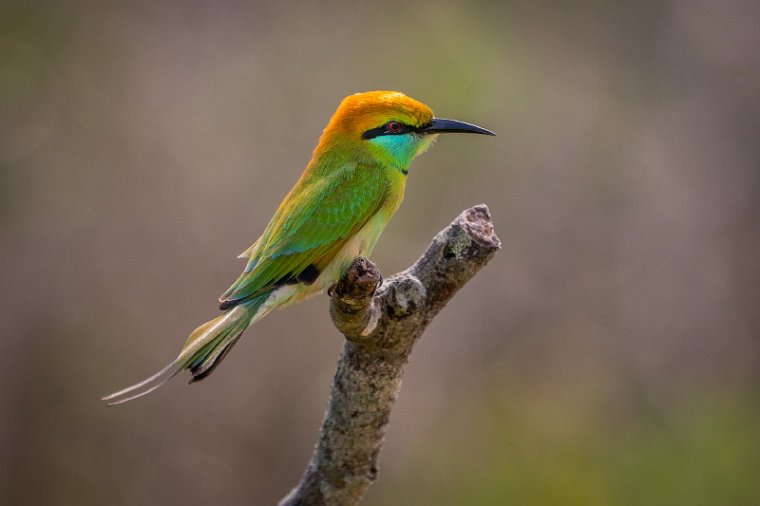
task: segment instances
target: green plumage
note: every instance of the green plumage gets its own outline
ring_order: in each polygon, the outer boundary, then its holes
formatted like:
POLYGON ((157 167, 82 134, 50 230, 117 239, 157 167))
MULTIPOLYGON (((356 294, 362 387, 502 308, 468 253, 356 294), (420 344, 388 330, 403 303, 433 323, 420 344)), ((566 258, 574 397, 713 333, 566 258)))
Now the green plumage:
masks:
POLYGON ((436 119, 427 106, 398 92, 377 91, 351 95, 343 101, 326 128, 307 168, 282 202, 259 239, 241 255, 247 262, 242 274, 220 298, 222 315, 200 326, 191 333, 178 357, 159 372, 143 381, 104 398, 110 405, 123 403, 151 392, 183 370, 189 370, 193 381, 203 379, 213 371, 248 327, 276 308, 281 308, 323 291, 337 281, 357 256, 368 256, 388 222, 402 201, 409 165, 413 158, 428 148, 438 133, 455 131, 493 134, 477 126, 453 120, 436 119))
POLYGON ((260 239, 248 251, 248 260, 245 270, 219 300, 227 307, 235 301, 246 299, 295 280, 311 265, 321 273, 338 251, 382 206, 392 185, 384 170, 376 165, 360 165, 356 163, 346 163, 338 168, 324 169, 325 165, 331 165, 329 160, 316 164, 314 170, 306 174, 293 189, 276 213, 260 239))

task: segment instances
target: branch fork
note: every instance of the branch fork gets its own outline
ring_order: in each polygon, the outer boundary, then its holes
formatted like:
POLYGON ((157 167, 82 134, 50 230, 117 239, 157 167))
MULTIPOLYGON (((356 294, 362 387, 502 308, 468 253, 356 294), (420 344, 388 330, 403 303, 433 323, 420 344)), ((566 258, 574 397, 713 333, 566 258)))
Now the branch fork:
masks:
POLYGON ((315 450, 300 483, 280 502, 280 506, 333 505, 357 505, 377 475, 377 462, 393 404, 398 394, 404 367, 415 344, 434 317, 466 282, 496 254, 502 243, 495 234, 488 209, 484 204, 463 211, 448 227, 437 234, 423 255, 408 269, 384 281, 377 267, 366 258, 357 258, 343 277, 329 290, 331 319, 337 328, 346 338, 333 382, 330 399, 315 450))

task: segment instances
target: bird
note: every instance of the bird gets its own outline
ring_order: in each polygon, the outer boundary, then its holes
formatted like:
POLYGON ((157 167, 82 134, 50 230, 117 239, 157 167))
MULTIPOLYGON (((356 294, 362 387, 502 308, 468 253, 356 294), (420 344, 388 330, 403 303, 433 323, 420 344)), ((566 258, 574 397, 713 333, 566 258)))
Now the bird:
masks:
POLYGON ((201 325, 190 334, 177 357, 157 373, 138 383, 104 397, 108 405, 117 405, 139 398, 155 390, 184 370, 191 372, 190 384, 206 378, 217 368, 247 328, 277 308, 283 308, 325 291, 340 279, 356 258, 369 256, 381 234, 403 200, 409 167, 414 158, 427 150, 441 133, 497 134, 482 127, 462 121, 435 117, 430 107, 398 91, 369 91, 349 95, 344 98, 324 129, 310 160, 300 177, 282 201, 260 237, 237 258, 245 259, 245 267, 237 279, 219 299, 221 315, 201 325))

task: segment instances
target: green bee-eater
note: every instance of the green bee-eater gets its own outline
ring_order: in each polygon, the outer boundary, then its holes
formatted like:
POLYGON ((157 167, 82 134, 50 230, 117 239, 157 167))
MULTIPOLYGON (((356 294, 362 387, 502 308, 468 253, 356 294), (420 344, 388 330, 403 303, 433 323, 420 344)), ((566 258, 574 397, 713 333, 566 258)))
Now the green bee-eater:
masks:
POLYGON ((219 365, 246 328, 276 308, 282 308, 323 291, 337 281, 358 256, 368 256, 382 232, 402 201, 410 162, 430 146, 439 133, 454 132, 496 135, 490 131, 475 125, 455 120, 435 118, 430 107, 399 92, 374 91, 350 95, 343 100, 322 134, 310 162, 297 182, 283 200, 259 239, 239 256, 247 261, 242 274, 220 298, 222 315, 202 325, 191 333, 178 357, 159 372, 143 381, 104 398, 111 405, 120 404, 142 396, 156 389, 184 369, 189 369, 192 382, 205 378, 219 365))

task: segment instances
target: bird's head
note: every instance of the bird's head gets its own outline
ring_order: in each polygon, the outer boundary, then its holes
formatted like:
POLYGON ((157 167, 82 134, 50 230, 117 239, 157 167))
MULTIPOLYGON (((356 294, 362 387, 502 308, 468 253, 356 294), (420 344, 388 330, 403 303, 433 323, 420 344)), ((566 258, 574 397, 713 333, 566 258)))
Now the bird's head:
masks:
POLYGON ((357 147, 368 153, 374 158, 390 165, 397 167, 405 173, 412 159, 426 150, 433 142, 439 133, 456 132, 496 135, 490 131, 475 125, 456 120, 436 118, 428 106, 399 92, 393 91, 372 91, 350 95, 343 100, 324 131, 320 144, 325 147, 334 141, 345 142, 357 147))

